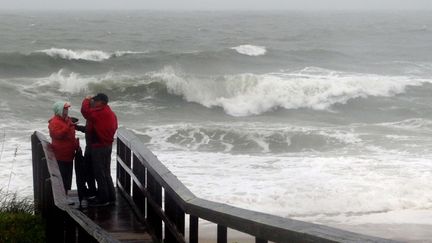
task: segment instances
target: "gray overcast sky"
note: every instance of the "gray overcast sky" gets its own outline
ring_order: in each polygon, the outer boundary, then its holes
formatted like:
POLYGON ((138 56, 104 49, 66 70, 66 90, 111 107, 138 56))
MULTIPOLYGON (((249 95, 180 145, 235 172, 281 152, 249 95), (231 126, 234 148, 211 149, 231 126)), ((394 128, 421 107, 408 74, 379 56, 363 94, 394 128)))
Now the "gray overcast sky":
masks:
POLYGON ((432 0, 0 0, 0 9, 34 9, 39 10, 66 9, 86 9, 90 10, 105 9, 147 9, 170 10, 266 10, 318 10, 322 9, 335 10, 354 9, 352 10, 375 9, 381 10, 390 9, 409 9, 432 10, 432 0))

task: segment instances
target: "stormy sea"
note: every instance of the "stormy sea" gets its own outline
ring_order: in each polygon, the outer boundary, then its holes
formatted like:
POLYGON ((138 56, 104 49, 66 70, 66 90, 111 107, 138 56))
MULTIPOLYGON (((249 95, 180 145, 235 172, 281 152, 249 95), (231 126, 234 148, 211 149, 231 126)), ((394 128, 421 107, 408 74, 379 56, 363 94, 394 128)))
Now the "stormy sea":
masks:
POLYGON ((118 117, 120 126, 131 129, 190 190, 200 197, 258 211, 383 237, 411 241, 429 241, 432 237, 432 15, 428 12, 342 12, 217 12, 144 11, 22 12, 2 11, 0 17, 0 184, 3 189, 25 196, 33 196, 30 136, 36 130, 48 135, 47 122, 52 115, 52 103, 63 100, 72 102, 71 115, 85 122, 79 111, 81 102, 86 95, 104 92, 110 97, 110 105, 118 117))

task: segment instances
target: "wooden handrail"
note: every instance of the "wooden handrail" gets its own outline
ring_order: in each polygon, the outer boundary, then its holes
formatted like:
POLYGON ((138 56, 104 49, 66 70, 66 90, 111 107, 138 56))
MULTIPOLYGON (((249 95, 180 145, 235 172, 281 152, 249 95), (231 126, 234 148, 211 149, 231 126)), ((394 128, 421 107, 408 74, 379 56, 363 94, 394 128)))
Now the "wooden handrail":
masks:
POLYGON ((218 242, 226 242, 226 229, 229 228, 252 235, 256 238, 256 242, 333 242, 396 242, 389 240, 355 233, 335 228, 272 215, 234 207, 226 204, 209 201, 196 196, 163 165, 151 151, 150 152, 135 134, 123 127, 117 130, 117 152, 118 156, 117 171, 117 186, 121 188, 124 195, 130 198, 134 208, 143 215, 143 217, 150 228, 154 228, 155 240, 162 242, 186 242, 184 235, 184 214, 190 214, 190 225, 189 242, 198 242, 198 230, 197 217, 218 224, 218 242), (165 209, 153 199, 159 197, 163 188, 165 209), (161 234, 162 222, 165 226, 165 238, 161 234), (147 185, 143 185, 139 178, 147 178, 147 185), (139 171, 139 175, 132 173, 135 169, 139 171), (145 217, 145 212, 150 212, 150 217, 145 217), (156 187, 155 196, 151 191, 156 187), (145 203, 145 198, 150 203, 145 203))
POLYGON ((34 183, 34 192, 36 212, 41 214, 43 218, 47 221, 47 237, 48 242, 91 242, 120 243, 80 211, 68 205, 61 176, 57 162, 49 142, 44 135, 39 132, 35 132, 31 137, 32 145, 32 155, 34 183))

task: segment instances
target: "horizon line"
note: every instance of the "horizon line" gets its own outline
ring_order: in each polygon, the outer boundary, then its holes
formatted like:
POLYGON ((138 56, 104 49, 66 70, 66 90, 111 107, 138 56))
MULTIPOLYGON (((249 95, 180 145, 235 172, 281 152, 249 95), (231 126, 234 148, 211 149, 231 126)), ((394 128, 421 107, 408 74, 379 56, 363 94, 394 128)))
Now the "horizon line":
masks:
POLYGON ((170 8, 172 9, 152 8, 97 8, 86 8, 88 9, 80 8, 48 8, 44 9, 36 8, 0 8, 0 11, 32 11, 36 12, 67 11, 75 12, 80 11, 109 11, 113 12, 130 11, 140 11, 175 12, 251 12, 293 12, 291 11, 300 12, 343 12, 341 11, 351 12, 412 12, 416 11, 421 12, 425 12, 432 11, 432 9, 418 8, 395 8, 391 9, 385 8, 379 8, 371 9, 363 8, 359 9, 349 8, 332 9, 328 8, 304 9, 297 8, 287 9, 240 9, 242 8, 234 9, 222 9, 224 8, 216 9, 178 9, 170 8))

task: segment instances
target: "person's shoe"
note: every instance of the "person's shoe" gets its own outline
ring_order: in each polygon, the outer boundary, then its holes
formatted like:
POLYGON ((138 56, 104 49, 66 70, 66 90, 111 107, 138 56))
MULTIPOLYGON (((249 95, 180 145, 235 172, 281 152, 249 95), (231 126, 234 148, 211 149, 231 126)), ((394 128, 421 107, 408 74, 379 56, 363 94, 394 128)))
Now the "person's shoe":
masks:
POLYGON ((80 206, 79 204, 80 208, 87 208, 88 206, 88 201, 85 199, 80 201, 80 206))
POLYGON ((101 207, 110 205, 110 202, 106 201, 105 201, 93 200, 95 201, 90 201, 88 204, 88 206, 93 207, 101 207))
POLYGON ((70 199, 72 198, 67 198, 67 200, 66 200, 69 206, 70 205, 74 205, 75 204, 74 200, 70 199))

